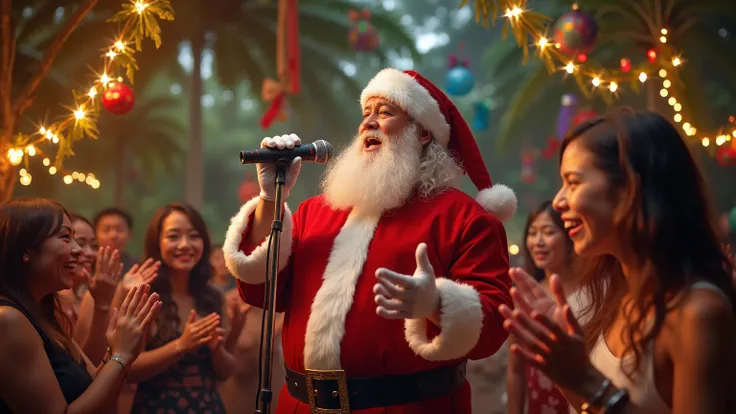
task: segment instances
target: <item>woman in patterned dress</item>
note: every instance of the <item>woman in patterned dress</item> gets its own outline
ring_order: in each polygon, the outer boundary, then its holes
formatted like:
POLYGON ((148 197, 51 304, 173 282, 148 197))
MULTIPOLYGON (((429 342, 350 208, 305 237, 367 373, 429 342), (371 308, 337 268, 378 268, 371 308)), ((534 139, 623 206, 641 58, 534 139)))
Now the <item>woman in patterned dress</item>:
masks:
MULTIPOLYGON (((572 243, 564 229, 564 225, 559 213, 553 210, 551 201, 545 201, 534 211, 530 213, 525 228, 525 240, 524 249, 525 265, 529 273, 547 285, 552 274, 561 275, 570 302, 581 305, 575 282, 571 277, 571 263, 573 258, 572 243)), ((508 414, 567 414, 569 409, 567 401, 549 378, 532 366, 524 363, 522 359, 510 352, 507 374, 508 414)), ((513 342, 513 336, 509 340, 513 342)))
POLYGON ((148 340, 146 349, 132 367, 127 381, 138 383, 131 413, 225 413, 224 407, 217 392, 216 382, 231 376, 235 364, 232 351, 241 327, 233 326, 228 336, 222 326, 226 326, 222 294, 209 284, 213 269, 209 263, 210 241, 206 224, 198 212, 186 204, 174 203, 160 209, 154 214, 145 236, 144 257, 162 261, 158 276, 152 284, 160 294, 163 305, 148 340))

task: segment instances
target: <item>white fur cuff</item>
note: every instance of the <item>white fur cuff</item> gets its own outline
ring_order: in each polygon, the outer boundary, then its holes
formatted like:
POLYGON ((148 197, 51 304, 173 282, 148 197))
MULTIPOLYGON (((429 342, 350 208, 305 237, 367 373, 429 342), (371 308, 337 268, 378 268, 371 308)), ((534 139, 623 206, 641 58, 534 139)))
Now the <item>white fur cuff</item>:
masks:
POLYGON ((463 358, 476 346, 482 330, 483 314, 479 294, 472 286, 456 282, 446 278, 437 278, 436 283, 441 300, 440 325, 441 332, 429 342, 427 334, 427 318, 411 319, 405 320, 405 337, 410 347, 418 356, 430 361, 442 361, 463 358))
MULTIPOLYGON (((259 202, 260 197, 256 196, 243 205, 238 213, 231 219, 231 223, 227 231, 223 249, 226 265, 232 275, 246 283, 253 284, 264 283, 267 264, 266 259, 268 251, 268 238, 253 250, 250 255, 244 254, 239 248, 243 236, 243 232, 247 229, 250 217, 254 212, 259 202)), ((292 242, 292 231, 293 227, 292 216, 289 206, 285 204, 283 222, 283 231, 280 239, 279 260, 279 270, 283 269, 288 261, 291 252, 292 242)))

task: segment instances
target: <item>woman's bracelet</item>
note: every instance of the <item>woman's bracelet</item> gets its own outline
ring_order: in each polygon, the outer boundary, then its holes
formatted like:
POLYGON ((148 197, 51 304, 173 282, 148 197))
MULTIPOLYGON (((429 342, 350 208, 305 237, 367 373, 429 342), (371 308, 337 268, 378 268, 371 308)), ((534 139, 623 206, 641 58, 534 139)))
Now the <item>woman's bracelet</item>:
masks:
POLYGON ((611 384, 610 380, 605 379, 599 388, 594 395, 589 401, 582 404, 581 409, 581 414, 591 414, 587 411, 595 406, 596 406, 600 403, 611 384))
POLYGON ((622 413, 624 409, 628 404, 630 400, 630 397, 626 389, 622 388, 615 394, 609 399, 606 405, 602 411, 603 414, 618 414, 622 413))
POLYGON ((113 354, 110 358, 109 360, 117 362, 121 367, 123 370, 125 378, 128 374, 128 371, 126 367, 124 359, 121 355, 117 354, 113 354))

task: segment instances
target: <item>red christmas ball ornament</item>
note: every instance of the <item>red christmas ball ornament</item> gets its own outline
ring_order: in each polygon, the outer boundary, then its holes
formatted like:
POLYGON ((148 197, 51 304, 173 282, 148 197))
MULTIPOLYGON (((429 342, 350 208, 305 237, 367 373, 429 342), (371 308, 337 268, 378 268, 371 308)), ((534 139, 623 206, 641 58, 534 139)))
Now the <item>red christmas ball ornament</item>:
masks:
POLYGON ((647 53, 647 56, 650 63, 654 63, 656 61, 657 57, 657 53, 655 49, 649 49, 647 53))
POLYGON ((128 113, 133 108, 135 100, 133 90, 123 83, 110 83, 102 98, 102 106, 109 112, 118 115, 122 115, 128 113))
POLYGON ((581 53, 577 55, 577 60, 581 63, 585 63, 587 60, 587 55, 583 53, 581 53))
POLYGON ((631 62, 629 58, 625 57, 621 59, 620 63, 620 67, 622 71, 622 72, 627 73, 631 70, 631 62))
POLYGON ((736 148, 730 148, 726 146, 721 146, 716 153, 716 159, 719 164, 724 167, 736 166, 736 148))
POLYGON ((589 14, 583 11, 575 4, 570 12, 566 13, 553 23, 552 28, 552 38, 557 48, 557 43, 561 52, 569 55, 584 54, 592 51, 595 46, 598 34, 598 25, 595 19, 589 14))

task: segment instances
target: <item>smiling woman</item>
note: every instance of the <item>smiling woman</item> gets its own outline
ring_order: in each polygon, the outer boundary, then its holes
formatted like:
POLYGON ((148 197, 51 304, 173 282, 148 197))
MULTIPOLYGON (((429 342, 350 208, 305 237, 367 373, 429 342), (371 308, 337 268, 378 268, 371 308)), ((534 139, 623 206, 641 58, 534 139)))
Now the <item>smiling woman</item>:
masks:
POLYGON ((736 295, 731 279, 731 264, 721 248, 716 232, 705 181, 688 147, 675 126, 656 113, 623 108, 577 126, 562 141, 560 174, 564 182, 552 205, 560 212, 579 258, 585 263, 578 271, 590 302, 590 318, 581 328, 562 292, 560 278, 552 278, 550 295, 527 274, 516 268, 509 273, 518 286, 511 294, 519 305, 516 310, 500 309, 506 319, 504 326, 520 340, 511 350, 551 378, 574 407, 586 412, 627 413, 736 413, 736 383, 732 374, 736 367, 733 349, 736 345, 735 311, 736 295))
MULTIPOLYGON (((566 234, 560 214, 553 209, 551 201, 545 201, 529 214, 525 228, 523 249, 525 262, 525 269, 539 281, 546 290, 550 289, 549 285, 552 273, 558 275, 563 283, 563 289, 569 302, 574 305, 576 316, 583 305, 583 296, 579 289, 571 267, 574 257, 571 240, 566 234)), ((543 372, 524 362, 517 354, 510 353, 507 368, 507 378, 508 414, 568 414, 569 406, 564 397, 543 372)), ((509 343, 515 343, 516 339, 512 336, 509 343)))
POLYGON ((137 358, 143 337, 142 332, 147 329, 160 305, 157 294, 148 295, 148 286, 132 290, 123 302, 119 314, 114 310, 105 335, 111 350, 109 361, 115 362, 94 367, 71 337, 70 323, 62 311, 56 292, 71 287, 79 269, 80 247, 75 239, 71 219, 62 206, 50 200, 18 198, 0 204, 0 271, 0 355, 0 413, 40 412, 47 413, 100 412, 114 402, 129 366, 137 358))
POLYGON ((232 326, 226 339, 225 334, 226 321, 222 321, 224 300, 221 293, 209 284, 213 271, 209 261, 211 246, 207 226, 198 211, 183 203, 173 203, 158 210, 151 219, 145 236, 144 259, 160 261, 159 275, 151 284, 161 292, 164 305, 145 351, 131 369, 129 382, 138 382, 132 412, 141 413, 157 412, 164 410, 222 413, 225 409, 216 390, 216 382, 230 377, 234 368, 233 348, 240 330, 232 326))

